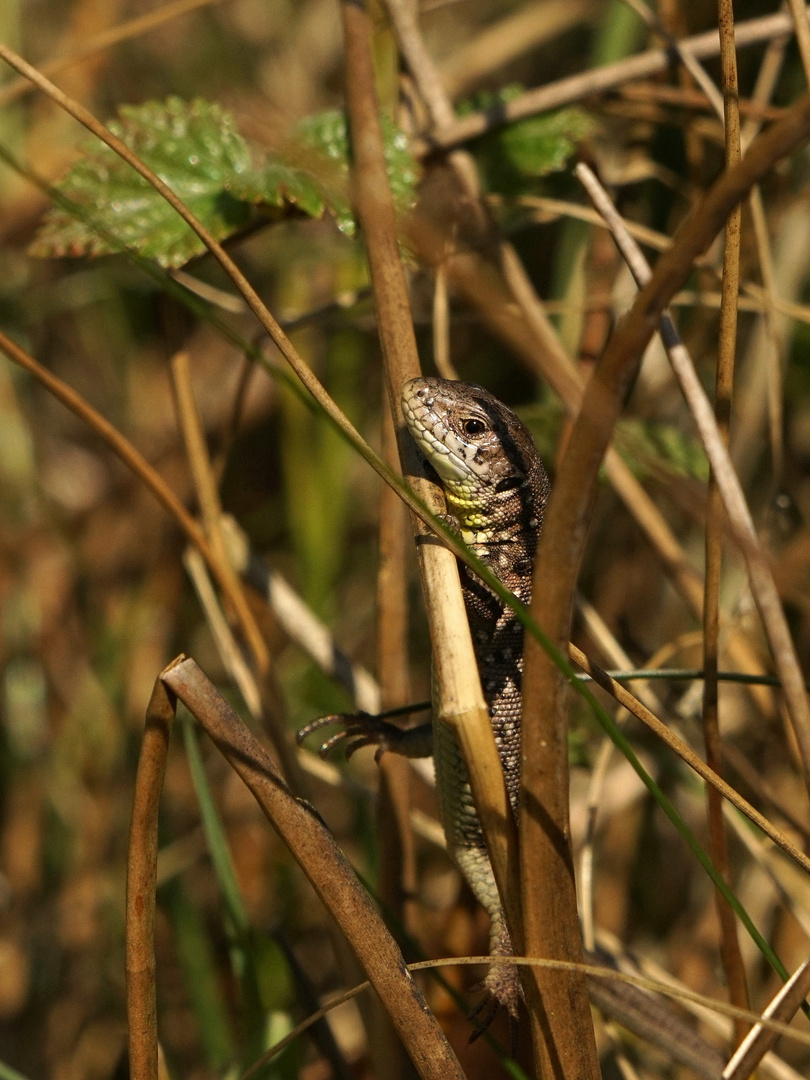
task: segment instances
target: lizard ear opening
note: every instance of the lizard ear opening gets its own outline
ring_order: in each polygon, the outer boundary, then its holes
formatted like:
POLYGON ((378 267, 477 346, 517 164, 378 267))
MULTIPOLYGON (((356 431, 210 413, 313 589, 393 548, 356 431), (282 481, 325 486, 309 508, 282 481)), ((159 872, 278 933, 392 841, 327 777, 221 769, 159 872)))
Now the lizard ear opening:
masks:
POLYGON ((498 482, 495 487, 495 491, 499 493, 517 488, 523 483, 525 478, 520 474, 505 477, 498 482))

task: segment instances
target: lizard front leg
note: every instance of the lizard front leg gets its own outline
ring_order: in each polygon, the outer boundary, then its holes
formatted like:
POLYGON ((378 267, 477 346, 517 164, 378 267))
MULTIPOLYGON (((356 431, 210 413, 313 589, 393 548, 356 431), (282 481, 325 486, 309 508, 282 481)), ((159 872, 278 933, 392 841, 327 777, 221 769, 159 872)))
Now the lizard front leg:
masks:
POLYGON ((331 714, 315 720, 298 730, 295 740, 300 744, 313 733, 330 726, 340 725, 341 729, 323 743, 319 751, 321 757, 326 758, 339 744, 345 744, 347 760, 359 749, 368 746, 376 746, 375 758, 376 762, 387 750, 409 758, 430 757, 433 752, 433 736, 432 725, 428 723, 409 728, 402 728, 388 722, 380 715, 359 712, 352 714, 331 714))

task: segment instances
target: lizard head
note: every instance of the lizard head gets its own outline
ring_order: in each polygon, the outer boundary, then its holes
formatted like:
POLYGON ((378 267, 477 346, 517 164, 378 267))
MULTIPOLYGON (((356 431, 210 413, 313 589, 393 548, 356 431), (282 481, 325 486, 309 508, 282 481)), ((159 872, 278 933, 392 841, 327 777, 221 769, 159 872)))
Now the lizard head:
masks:
POLYGON ((520 419, 506 406, 481 386, 436 378, 417 378, 408 382, 403 389, 402 402, 405 420, 417 444, 442 481, 451 511, 468 527, 479 525, 478 519, 491 516, 495 507, 512 494, 518 496, 527 489, 544 504, 549 483, 530 434, 520 419))

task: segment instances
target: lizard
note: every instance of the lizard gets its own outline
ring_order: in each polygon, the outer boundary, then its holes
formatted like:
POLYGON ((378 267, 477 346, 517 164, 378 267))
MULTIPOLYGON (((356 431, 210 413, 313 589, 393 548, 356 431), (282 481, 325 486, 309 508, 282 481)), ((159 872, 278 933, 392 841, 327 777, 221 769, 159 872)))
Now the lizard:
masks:
MULTIPOLYGON (((525 606, 530 603, 534 558, 550 490, 549 478, 528 429, 512 410, 479 385, 421 376, 406 383, 402 392, 402 411, 408 429, 442 485, 448 510, 445 521, 495 575, 525 606)), ((413 757, 433 755, 441 817, 451 855, 491 919, 490 955, 504 957, 514 953, 459 746, 447 725, 430 723, 406 729, 362 713, 351 717, 341 717, 345 728, 321 748, 324 753, 346 740, 348 754, 367 745, 413 757)), ((519 808, 523 653, 523 628, 512 610, 460 559, 460 578, 476 658, 513 813, 517 820, 519 808)), ((702 1077, 720 1077, 725 1058, 661 1000, 631 985, 590 977, 589 992, 597 1005, 645 1038, 667 1028, 676 1032, 666 1047, 702 1077)), ((494 1004, 483 1026, 488 1024, 500 1004, 516 1019, 521 992, 516 966, 500 963, 491 965, 483 984, 488 996, 473 1013, 474 1018, 488 1000, 494 1004)), ((337 718, 325 717, 301 729, 298 741, 337 718)), ((585 952, 586 961, 606 966, 606 955, 585 952)))

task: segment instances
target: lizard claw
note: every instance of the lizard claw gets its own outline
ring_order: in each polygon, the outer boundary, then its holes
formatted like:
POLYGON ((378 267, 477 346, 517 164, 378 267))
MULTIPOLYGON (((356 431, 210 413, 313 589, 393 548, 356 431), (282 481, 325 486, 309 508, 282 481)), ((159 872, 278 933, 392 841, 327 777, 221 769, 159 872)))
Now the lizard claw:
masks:
MULTIPOLYGON (((474 1028, 468 1039, 468 1045, 472 1045, 489 1029, 497 1014, 501 1004, 491 993, 487 993, 469 1014, 467 1018, 474 1028)), ((477 988, 483 988, 483 984, 477 988)))
POLYGON ((500 1008, 504 1007, 508 1012, 510 1031, 511 1054, 515 1057, 516 1047, 519 1002, 523 997, 516 965, 497 964, 491 966, 484 980, 476 989, 484 990, 484 996, 467 1017, 475 1029, 468 1040, 470 1045, 488 1030, 497 1015, 500 1008))
POLYGON ((403 730, 377 716, 362 711, 352 714, 332 714, 317 719, 298 730, 296 740, 299 745, 311 734, 328 726, 341 725, 341 729, 323 743, 319 750, 320 756, 325 759, 339 744, 345 743, 347 760, 359 749, 368 746, 376 745, 375 761, 379 761, 382 754, 389 750, 398 751, 407 733, 403 730))

